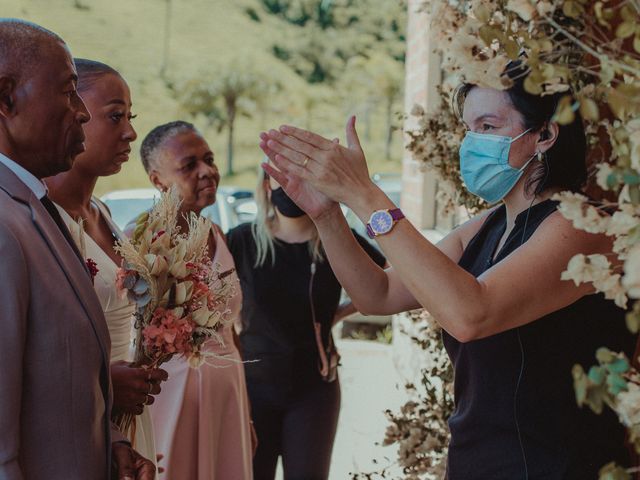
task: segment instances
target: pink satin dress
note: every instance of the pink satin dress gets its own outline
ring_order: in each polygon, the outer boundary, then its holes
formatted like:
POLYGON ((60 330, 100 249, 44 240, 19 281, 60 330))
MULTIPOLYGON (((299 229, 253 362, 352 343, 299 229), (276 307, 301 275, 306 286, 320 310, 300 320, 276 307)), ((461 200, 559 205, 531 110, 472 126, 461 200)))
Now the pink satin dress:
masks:
MULTIPOLYGON (((198 369, 191 368, 185 359, 175 358, 161 366, 168 371, 169 377, 162 385, 162 391, 151 407, 157 453, 165 455, 158 465, 165 468, 165 473, 158 476, 160 480, 252 480, 252 462, 249 405, 243 366, 232 336, 233 322, 229 322, 221 331, 224 342, 224 346, 213 340, 208 341, 206 350, 224 358, 210 358, 198 369)), ((212 261, 221 265, 221 272, 234 268, 234 262, 223 238, 215 232, 216 238, 216 253, 212 261)), ((236 285, 236 294, 230 302, 231 317, 234 321, 240 313, 242 298, 238 277, 234 271, 232 278, 236 285)))

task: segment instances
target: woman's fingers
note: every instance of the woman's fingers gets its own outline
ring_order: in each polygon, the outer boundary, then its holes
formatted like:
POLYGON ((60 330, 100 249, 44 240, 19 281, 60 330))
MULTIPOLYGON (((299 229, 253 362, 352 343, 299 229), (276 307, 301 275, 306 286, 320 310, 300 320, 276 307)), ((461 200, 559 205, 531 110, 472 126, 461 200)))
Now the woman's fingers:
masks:
POLYGON ((289 135, 285 135, 278 131, 271 129, 267 134, 270 139, 274 140, 287 147, 308 157, 314 158, 319 153, 317 148, 307 143, 300 141, 296 137, 289 135))
POLYGON ((272 151, 267 145, 267 143, 269 139, 268 135, 266 133, 262 133, 260 134, 261 142, 260 140, 259 146, 268 158, 272 161, 275 156, 275 152, 272 151))
POLYGON ((309 157, 282 144, 275 140, 271 139, 267 142, 268 148, 274 152, 284 157, 295 164, 302 166, 306 166, 308 161, 309 161, 309 157))
POLYGON ((167 380, 168 378, 168 373, 167 371, 162 369, 156 368, 157 369, 147 370, 148 374, 147 380, 152 382, 159 383, 167 380))
POLYGON ((356 120, 356 116, 351 116, 348 121, 346 127, 346 136, 347 142, 349 149, 356 150, 362 150, 358 135, 357 134, 355 126, 356 120))
POLYGON ((279 184, 286 190, 288 183, 288 177, 282 172, 278 170, 268 163, 262 163, 261 166, 265 172, 275 180, 279 184))
POLYGON ((282 125, 279 130, 284 134, 293 136, 299 140, 308 144, 324 150, 331 149, 334 145, 334 143, 323 137, 312 132, 287 125, 282 125))
POLYGON ((144 391, 138 391, 134 393, 130 396, 131 400, 131 404, 136 405, 140 404, 144 404, 145 401, 148 395, 146 390, 144 391))
POLYGON ((264 153, 269 159, 269 160, 273 161, 273 157, 275 156, 275 152, 272 151, 267 147, 266 142, 260 142, 259 146, 264 153))
POLYGON ((308 171, 305 167, 278 153, 275 156, 273 160, 274 165, 280 170, 286 174, 291 174, 304 179, 308 179, 308 171))
POLYGON ((161 392, 161 388, 160 384, 154 383, 152 383, 148 389, 148 395, 156 395, 160 393, 161 392))

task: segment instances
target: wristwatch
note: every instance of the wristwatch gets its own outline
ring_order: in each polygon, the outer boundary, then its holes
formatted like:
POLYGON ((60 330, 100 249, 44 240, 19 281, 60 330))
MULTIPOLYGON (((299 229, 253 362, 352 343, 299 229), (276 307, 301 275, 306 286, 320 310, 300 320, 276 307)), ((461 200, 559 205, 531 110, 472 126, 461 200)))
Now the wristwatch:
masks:
POLYGON ((389 233, 397 222, 406 217, 401 210, 402 209, 397 208, 393 209, 389 209, 377 210, 372 213, 366 227, 367 235, 371 238, 389 233))

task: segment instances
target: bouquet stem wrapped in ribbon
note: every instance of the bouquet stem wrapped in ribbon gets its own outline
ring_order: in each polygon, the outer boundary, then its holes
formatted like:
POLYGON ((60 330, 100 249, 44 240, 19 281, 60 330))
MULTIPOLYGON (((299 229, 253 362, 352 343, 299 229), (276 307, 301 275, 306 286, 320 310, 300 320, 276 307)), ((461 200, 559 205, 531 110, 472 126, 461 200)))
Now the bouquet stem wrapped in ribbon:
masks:
MULTIPOLYGON (((115 248, 123 258, 123 265, 118 272, 117 287, 136 304, 135 317, 134 366, 156 368, 176 355, 182 356, 195 368, 201 365, 207 356, 202 347, 206 340, 223 341, 217 332, 229 315, 228 302, 235 293, 234 288, 226 279, 232 271, 220 272, 220 266, 212 263, 208 250, 208 242, 212 229, 210 220, 191 213, 187 219, 189 231, 181 232, 178 224, 180 201, 176 192, 171 190, 162 194, 160 199, 149 212, 139 218, 132 238, 121 240, 115 248)), ((133 440, 135 436, 135 415, 124 413, 114 418, 123 433, 133 440)))

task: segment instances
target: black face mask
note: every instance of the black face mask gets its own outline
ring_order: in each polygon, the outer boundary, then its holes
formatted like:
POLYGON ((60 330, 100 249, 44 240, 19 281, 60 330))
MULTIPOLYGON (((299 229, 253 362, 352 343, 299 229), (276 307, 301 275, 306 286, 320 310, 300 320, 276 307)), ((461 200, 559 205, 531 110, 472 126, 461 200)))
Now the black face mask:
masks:
POLYGON ((286 217, 293 218, 297 218, 307 214, 299 207, 294 202, 285 192, 282 187, 280 187, 271 191, 271 203, 277 208, 280 213, 286 217))

